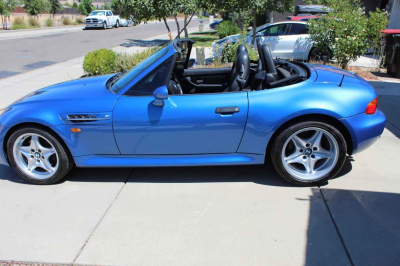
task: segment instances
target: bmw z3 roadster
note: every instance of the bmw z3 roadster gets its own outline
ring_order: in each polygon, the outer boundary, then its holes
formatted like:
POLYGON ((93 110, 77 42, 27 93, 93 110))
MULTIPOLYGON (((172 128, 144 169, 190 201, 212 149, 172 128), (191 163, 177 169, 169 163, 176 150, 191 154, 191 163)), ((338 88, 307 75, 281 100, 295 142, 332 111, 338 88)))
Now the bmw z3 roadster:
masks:
POLYGON ((235 62, 231 68, 191 68, 190 53, 194 42, 189 39, 178 39, 169 43, 129 71, 116 74, 80 79, 50 86, 31 93, 3 110, 0 117, 0 163, 12 166, 18 174, 28 181, 37 184, 52 184, 64 178, 73 167, 150 167, 183 166, 236 165, 263 164, 267 157, 271 160, 276 170, 285 180, 298 185, 316 185, 326 181, 338 174, 346 159, 346 154, 354 154, 367 148, 375 142, 383 132, 386 117, 377 107, 377 95, 372 86, 357 75, 335 67, 272 59, 268 46, 258 42, 257 48, 260 59, 251 61, 244 45, 238 47, 235 62))

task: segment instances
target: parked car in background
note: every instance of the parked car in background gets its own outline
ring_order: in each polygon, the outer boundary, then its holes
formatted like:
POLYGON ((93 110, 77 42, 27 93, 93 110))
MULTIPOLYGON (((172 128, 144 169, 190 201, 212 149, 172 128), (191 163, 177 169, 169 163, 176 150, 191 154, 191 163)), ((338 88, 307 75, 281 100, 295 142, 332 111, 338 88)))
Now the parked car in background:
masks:
MULTIPOLYGON (((312 59, 317 59, 318 51, 313 45, 313 43, 308 33, 307 23, 302 21, 284 21, 282 22, 272 23, 261 26, 256 29, 256 37, 261 40, 262 44, 267 44, 270 48, 273 57, 276 57, 286 59, 307 60, 312 59)), ((236 42, 241 35, 232 35, 217 41, 212 44, 214 56, 222 55, 222 50, 224 45, 229 45, 236 42)), ((253 32, 249 32, 245 37, 246 43, 250 44, 252 40, 252 36, 253 32)))
POLYGON ((134 20, 132 18, 130 19, 123 19, 121 18, 119 22, 120 25, 118 26, 124 27, 135 26, 134 20))
POLYGON ((318 16, 312 15, 308 15, 306 16, 289 16, 285 19, 287 20, 296 21, 308 21, 310 19, 314 19, 318 18, 318 16))
POLYGON ((333 11, 333 9, 326 6, 320 5, 299 5, 295 6, 295 15, 303 15, 301 16, 307 15, 326 14, 332 11, 333 11))
POLYGON ((209 27, 212 29, 217 30, 219 26, 220 23, 224 21, 222 20, 222 19, 209 24, 209 27))
POLYGON ((101 28, 106 29, 110 27, 114 27, 118 28, 120 24, 120 17, 118 16, 113 15, 112 11, 110 10, 97 10, 91 12, 88 17, 86 17, 84 22, 86 30, 88 28, 101 28))

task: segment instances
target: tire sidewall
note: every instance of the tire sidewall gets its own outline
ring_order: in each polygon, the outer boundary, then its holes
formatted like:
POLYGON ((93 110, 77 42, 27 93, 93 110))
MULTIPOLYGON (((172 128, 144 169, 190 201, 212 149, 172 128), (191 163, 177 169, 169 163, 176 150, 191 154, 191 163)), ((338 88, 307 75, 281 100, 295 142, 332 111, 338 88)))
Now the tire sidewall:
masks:
POLYGON ((116 28, 119 28, 119 21, 117 20, 116 24, 116 28))
POLYGON ((291 126, 283 130, 273 141, 273 145, 271 151, 271 158, 274 166, 277 172, 286 180, 294 184, 299 185, 307 186, 312 185, 316 185, 324 183, 337 175, 343 166, 346 159, 347 149, 346 141, 340 131, 334 127, 330 125, 323 122, 312 121, 308 122, 302 122, 291 126), (290 136, 294 133, 302 129, 309 128, 311 127, 318 128, 325 130, 331 134, 335 139, 338 145, 339 150, 338 153, 338 159, 335 165, 331 171, 324 176, 316 180, 308 181, 300 180, 293 176, 288 173, 283 165, 282 158, 282 150, 285 143, 290 136))
POLYGON ((33 128, 25 128, 19 129, 12 133, 7 142, 7 152, 9 159, 11 165, 18 174, 22 177, 29 182, 36 184, 50 184, 55 183, 62 179, 71 169, 73 165, 72 159, 69 155, 66 150, 60 142, 54 135, 49 132, 42 129, 31 127, 33 128), (15 141, 22 135, 28 133, 32 133, 37 134, 44 137, 52 144, 56 151, 58 156, 59 164, 58 168, 54 174, 49 178, 43 179, 39 179, 33 178, 24 173, 19 167, 15 160, 14 155, 13 149, 15 141))
POLYGON ((103 22, 103 29, 106 30, 107 28, 107 22, 103 22))

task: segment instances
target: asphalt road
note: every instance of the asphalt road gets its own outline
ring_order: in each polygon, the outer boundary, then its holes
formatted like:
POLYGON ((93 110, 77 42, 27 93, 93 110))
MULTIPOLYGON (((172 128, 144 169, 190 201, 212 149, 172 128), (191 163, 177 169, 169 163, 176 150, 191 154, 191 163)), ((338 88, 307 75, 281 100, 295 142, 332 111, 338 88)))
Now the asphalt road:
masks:
MULTIPOLYGON (((167 31, 163 22, 143 24, 133 27, 103 30, 99 29, 87 30, 40 36, 5 40, 0 40, 0 79, 29 71, 82 56, 91 51, 101 48, 112 48, 118 46, 132 45, 138 41, 166 33, 167 31)), ((198 19, 194 17, 188 27, 195 27, 198 23, 198 19)), ((176 31, 176 25, 173 20, 168 23, 172 31, 176 31)), ((181 28, 184 20, 180 20, 181 28)))

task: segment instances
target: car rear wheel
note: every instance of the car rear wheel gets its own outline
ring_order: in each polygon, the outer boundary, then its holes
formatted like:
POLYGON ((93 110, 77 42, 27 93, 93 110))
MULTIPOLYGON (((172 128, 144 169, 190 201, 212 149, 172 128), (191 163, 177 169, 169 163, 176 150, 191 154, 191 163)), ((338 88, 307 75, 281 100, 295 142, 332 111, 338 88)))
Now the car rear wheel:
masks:
POLYGON ((73 166, 73 162, 72 158, 68 153, 66 149, 58 138, 51 132, 38 127, 30 127, 16 130, 9 138, 7 144, 7 153, 9 157, 11 166, 13 167, 20 176, 29 182, 36 184, 51 184, 57 182, 66 176, 73 166))
POLYGON ((271 150, 271 159, 276 170, 283 178, 291 183, 298 185, 319 185, 334 177, 341 169, 345 161, 347 148, 345 139, 341 133, 334 127, 328 124, 320 122, 302 122, 289 127, 281 132, 274 141, 271 150))

